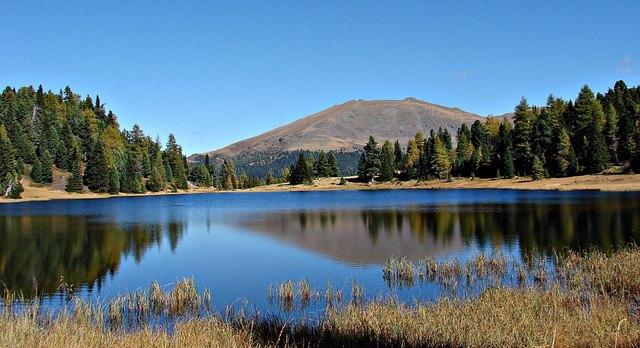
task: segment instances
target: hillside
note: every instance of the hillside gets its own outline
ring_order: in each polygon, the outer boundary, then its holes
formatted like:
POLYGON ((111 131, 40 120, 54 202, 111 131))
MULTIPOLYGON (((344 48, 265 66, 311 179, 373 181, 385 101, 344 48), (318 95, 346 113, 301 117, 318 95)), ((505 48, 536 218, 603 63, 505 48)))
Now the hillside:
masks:
POLYGON ((458 127, 463 123, 470 125, 476 120, 485 120, 480 116, 455 108, 446 107, 411 98, 400 100, 379 100, 367 101, 363 100, 351 101, 338 105, 249 139, 240 141, 218 150, 209 152, 207 154, 228 157, 234 156, 242 152, 265 152, 274 153, 299 150, 330 150, 350 152, 363 147, 371 134, 380 141, 398 139, 403 146, 419 131, 428 134, 431 129, 446 128, 451 134, 455 134, 458 127))

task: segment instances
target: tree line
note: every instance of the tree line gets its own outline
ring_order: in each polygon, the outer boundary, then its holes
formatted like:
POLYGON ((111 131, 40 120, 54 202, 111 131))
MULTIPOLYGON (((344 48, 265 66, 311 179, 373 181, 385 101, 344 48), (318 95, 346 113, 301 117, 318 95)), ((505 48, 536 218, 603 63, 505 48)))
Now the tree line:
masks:
POLYGON ((82 192, 85 188, 93 192, 115 194, 119 192, 128 193, 142 193, 149 191, 188 189, 187 181, 189 170, 185 157, 173 134, 170 134, 164 150, 158 137, 155 141, 136 124, 129 130, 120 130, 116 115, 111 110, 107 111, 99 96, 82 98, 68 87, 58 93, 47 91, 40 85, 37 90, 30 86, 17 89, 7 86, 0 96, 0 188, 5 196, 19 198, 22 191, 21 177, 28 174, 32 182, 46 184, 53 182, 54 168, 68 172, 65 189, 70 192, 82 192))
POLYGON ((374 138, 370 137, 361 154, 358 165, 358 178, 363 181, 370 181, 376 178, 385 182, 397 176, 401 180, 451 179, 455 177, 480 177, 511 178, 515 176, 532 176, 535 180, 547 177, 561 177, 602 172, 612 166, 620 166, 623 172, 640 171, 640 86, 629 88, 623 81, 619 81, 604 94, 595 95, 587 85, 581 89, 575 101, 565 101, 550 95, 543 107, 530 106, 524 96, 515 108, 512 122, 506 118, 501 122, 494 117, 487 118, 485 122, 475 121, 470 127, 464 124, 457 130, 455 147, 450 133, 446 130, 431 131, 428 137, 419 132, 403 149, 397 140, 393 145, 388 139, 380 148, 374 138))

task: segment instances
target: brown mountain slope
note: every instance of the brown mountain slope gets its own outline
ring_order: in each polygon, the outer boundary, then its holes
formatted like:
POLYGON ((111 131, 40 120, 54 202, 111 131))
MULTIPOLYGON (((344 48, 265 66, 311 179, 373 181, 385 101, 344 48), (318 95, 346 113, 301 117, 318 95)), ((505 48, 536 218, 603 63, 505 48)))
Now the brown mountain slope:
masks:
POLYGON ((291 151, 300 149, 307 150, 335 150, 350 151, 363 148, 371 134, 381 143, 386 139, 399 140, 403 146, 420 130, 427 136, 431 129, 446 128, 455 136, 457 128, 463 123, 470 125, 476 120, 484 121, 483 117, 454 108, 445 107, 411 98, 400 100, 381 100, 367 101, 363 100, 351 101, 338 105, 252 138, 240 141, 218 150, 208 153, 224 156, 232 156, 244 151, 291 151))

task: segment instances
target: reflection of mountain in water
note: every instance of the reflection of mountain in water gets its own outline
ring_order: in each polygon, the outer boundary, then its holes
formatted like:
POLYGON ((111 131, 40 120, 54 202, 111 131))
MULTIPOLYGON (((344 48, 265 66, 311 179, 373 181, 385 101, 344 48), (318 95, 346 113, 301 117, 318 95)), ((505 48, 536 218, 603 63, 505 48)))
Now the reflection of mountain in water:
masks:
POLYGON ((341 210, 339 211, 314 211, 275 213, 260 215, 249 221, 242 222, 243 227, 268 234, 295 244, 306 249, 325 254, 337 260, 358 265, 371 264, 384 262, 391 255, 419 258, 429 255, 441 255, 463 250, 464 242, 454 214, 441 213, 437 222, 419 211, 371 211, 341 210))
POLYGON ((636 199, 622 199, 615 197, 604 199, 547 203, 491 204, 473 204, 457 206, 422 206, 383 210, 344 210, 277 212, 266 213, 240 223, 244 227, 276 237, 306 249, 325 254, 337 260, 355 264, 383 263, 389 256, 403 256, 414 259, 430 255, 442 255, 463 250, 467 244, 474 243, 482 247, 501 248, 506 243, 518 246, 521 251, 527 254, 551 254, 569 248, 578 250, 594 246, 606 250, 640 240, 640 201, 636 199))
POLYGON ((67 284, 86 285, 91 288, 95 285, 100 287, 107 274, 115 274, 123 256, 133 256, 136 261, 140 261, 146 250, 161 243, 163 237, 167 239, 172 250, 176 248, 179 240, 183 235, 184 227, 182 223, 173 222, 162 224, 121 224, 91 221, 91 216, 25 216, 21 217, 0 217, 0 279, 8 288, 22 290, 25 295, 31 294, 35 280, 39 292, 51 293, 56 291, 60 280, 60 276, 64 276, 67 284))

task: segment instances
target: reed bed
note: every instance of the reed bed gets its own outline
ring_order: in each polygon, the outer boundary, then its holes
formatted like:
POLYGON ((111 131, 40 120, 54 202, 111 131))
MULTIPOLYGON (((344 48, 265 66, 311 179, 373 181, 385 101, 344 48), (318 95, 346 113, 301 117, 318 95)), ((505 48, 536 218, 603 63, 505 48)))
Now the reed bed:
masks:
POLYGON ((123 295, 101 305, 74 298, 71 306, 56 315, 39 307, 37 301, 17 306, 15 294, 5 290, 0 305, 0 346, 23 347, 39 346, 56 347, 156 347, 273 347, 375 346, 476 347, 640 347, 640 248, 628 247, 607 255, 597 251, 582 253, 570 252, 558 257, 553 268, 538 259, 524 265, 499 253, 481 254, 462 262, 455 260, 438 261, 429 257, 415 262, 405 259, 391 259, 385 265, 382 273, 388 283, 405 286, 412 281, 415 287, 427 282, 450 289, 435 301, 406 304, 392 298, 368 300, 363 286, 353 280, 350 301, 342 304, 342 293, 329 283, 323 291, 316 290, 306 279, 298 282, 289 281, 270 287, 269 295, 273 300, 290 302, 292 308, 302 308, 304 303, 323 300, 327 302, 324 317, 286 321, 274 315, 233 313, 223 316, 209 309, 211 293, 206 290, 200 295, 192 278, 179 281, 169 292, 155 282, 148 290, 123 295), (152 318, 162 318, 157 326, 152 318))

